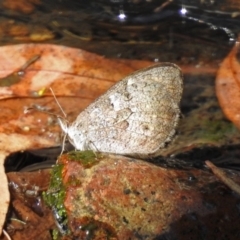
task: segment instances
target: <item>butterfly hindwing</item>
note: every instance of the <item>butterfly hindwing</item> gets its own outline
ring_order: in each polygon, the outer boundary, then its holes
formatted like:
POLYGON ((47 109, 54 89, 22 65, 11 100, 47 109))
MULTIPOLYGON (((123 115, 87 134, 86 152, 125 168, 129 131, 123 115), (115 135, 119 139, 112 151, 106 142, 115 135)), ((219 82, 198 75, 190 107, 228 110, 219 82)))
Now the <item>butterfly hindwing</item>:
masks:
POLYGON ((130 155, 138 155, 143 157, 152 155, 162 148, 167 141, 171 140, 178 122, 180 113, 179 104, 182 93, 182 73, 176 65, 169 63, 156 65, 133 73, 116 84, 85 109, 70 126, 68 132, 68 136, 70 140, 77 149, 82 150, 89 145, 94 146, 98 151, 116 153, 130 155), (79 142, 84 140, 84 144, 79 142))

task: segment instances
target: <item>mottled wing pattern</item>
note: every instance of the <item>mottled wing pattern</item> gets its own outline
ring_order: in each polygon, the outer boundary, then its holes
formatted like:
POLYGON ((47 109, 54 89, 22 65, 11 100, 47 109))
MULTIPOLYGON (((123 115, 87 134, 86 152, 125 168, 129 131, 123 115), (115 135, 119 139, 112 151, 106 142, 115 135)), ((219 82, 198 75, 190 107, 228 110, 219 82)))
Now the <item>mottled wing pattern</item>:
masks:
POLYGON ((68 134, 71 142, 80 150, 89 149, 94 149, 101 152, 108 152, 143 157, 154 156, 158 154, 159 150, 164 147, 166 143, 170 141, 175 133, 175 129, 178 123, 180 113, 179 104, 182 93, 182 75, 180 70, 176 65, 169 63, 155 65, 151 67, 135 72, 116 84, 81 113, 69 128, 68 134), (76 141, 84 138, 84 145, 82 142, 78 147, 76 141), (85 135, 79 138, 81 134, 85 135))

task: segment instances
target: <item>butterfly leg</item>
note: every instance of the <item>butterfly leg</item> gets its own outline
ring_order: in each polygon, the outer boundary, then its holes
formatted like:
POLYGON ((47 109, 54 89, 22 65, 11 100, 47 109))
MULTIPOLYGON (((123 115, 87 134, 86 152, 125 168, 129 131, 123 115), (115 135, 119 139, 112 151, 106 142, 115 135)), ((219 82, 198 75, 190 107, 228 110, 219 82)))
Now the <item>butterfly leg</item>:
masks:
POLYGON ((97 152, 99 152, 99 151, 94 143, 90 140, 91 141, 85 142, 84 147, 85 149, 92 150, 96 157, 97 157, 97 152))

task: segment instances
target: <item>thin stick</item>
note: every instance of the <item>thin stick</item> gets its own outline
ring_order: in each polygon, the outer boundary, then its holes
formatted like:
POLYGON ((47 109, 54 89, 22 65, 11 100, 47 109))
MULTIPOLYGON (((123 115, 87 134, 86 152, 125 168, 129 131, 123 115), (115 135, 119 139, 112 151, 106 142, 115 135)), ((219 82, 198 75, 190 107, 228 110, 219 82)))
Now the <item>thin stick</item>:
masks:
POLYGON ((222 170, 216 166, 211 162, 209 161, 205 161, 206 165, 210 168, 216 177, 217 177, 226 185, 232 190, 239 194, 240 196, 240 186, 228 177, 223 170, 222 170))
POLYGON ((40 57, 40 55, 36 55, 34 56, 29 60, 21 67, 20 68, 18 71, 19 72, 27 70, 25 69, 27 68, 33 63, 39 59, 40 57))

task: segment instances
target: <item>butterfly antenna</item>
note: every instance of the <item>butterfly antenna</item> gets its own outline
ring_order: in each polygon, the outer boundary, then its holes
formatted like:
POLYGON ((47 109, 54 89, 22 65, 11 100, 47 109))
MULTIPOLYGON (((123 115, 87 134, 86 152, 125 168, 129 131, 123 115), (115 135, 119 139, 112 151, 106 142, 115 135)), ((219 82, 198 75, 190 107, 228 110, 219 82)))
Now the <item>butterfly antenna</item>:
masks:
POLYGON ((30 107, 24 110, 24 114, 26 114, 30 111, 32 110, 36 110, 40 112, 46 113, 46 114, 54 116, 58 118, 60 125, 64 133, 63 139, 61 152, 60 155, 62 155, 65 150, 65 144, 67 136, 66 130, 67 128, 67 126, 66 124, 68 123, 67 118, 67 116, 57 99, 51 87, 49 88, 55 100, 55 101, 59 107, 63 115, 64 116, 61 116, 57 114, 52 113, 46 110, 40 108, 36 106, 30 107), (66 129, 63 128, 64 125, 66 128, 66 129))
POLYGON ((55 100, 55 101, 60 109, 65 118, 67 117, 67 116, 60 104, 56 97, 56 95, 55 95, 53 90, 51 87, 49 88, 55 100))
MULTIPOLYGON (((64 111, 56 97, 56 96, 52 88, 51 87, 49 88, 55 100, 55 101, 60 109, 64 117, 64 118, 66 122, 67 115, 64 111)), ((67 134, 65 131, 64 134, 62 141, 62 147, 60 155, 62 155, 65 150, 65 144, 67 136, 67 134)))

